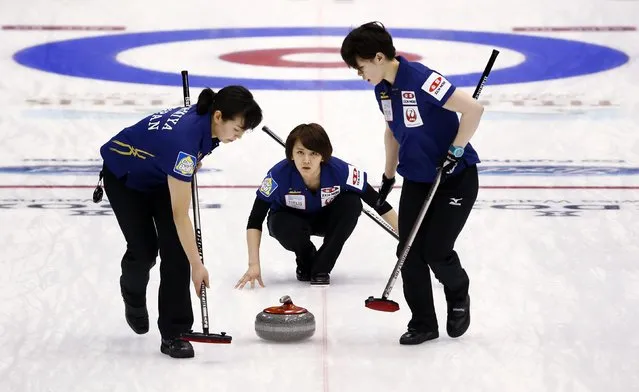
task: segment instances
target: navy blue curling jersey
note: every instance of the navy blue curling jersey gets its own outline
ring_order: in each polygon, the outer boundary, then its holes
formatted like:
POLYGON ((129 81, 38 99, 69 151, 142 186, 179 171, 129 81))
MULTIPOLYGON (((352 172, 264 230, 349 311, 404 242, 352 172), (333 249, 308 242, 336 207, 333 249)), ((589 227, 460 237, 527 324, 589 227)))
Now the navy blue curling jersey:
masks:
POLYGON ((211 114, 198 115, 194 104, 190 107, 180 107, 163 110, 148 116, 132 126, 124 129, 101 147, 100 152, 106 167, 119 179, 127 174, 126 185, 131 188, 143 191, 153 190, 167 183, 167 174, 181 180, 190 182, 198 161, 208 154, 219 145, 219 141, 211 136, 211 114))
POLYGON ((364 193, 368 175, 360 169, 336 157, 331 157, 327 162, 321 163, 320 180, 320 188, 315 192, 311 192, 305 184, 301 175, 291 160, 284 159, 271 168, 256 193, 258 198, 271 204, 270 209, 274 211, 284 208, 291 208, 300 212, 312 214, 320 211, 322 207, 329 205, 340 193, 347 192, 364 193))
MULTIPOLYGON (((399 144, 399 162, 397 171, 403 178, 413 181, 430 183, 434 181, 437 169, 445 157, 449 148, 457 134, 459 126, 458 114, 442 107, 457 88, 442 75, 420 63, 408 61, 401 56, 397 56, 399 66, 393 85, 385 80, 375 86, 375 95, 386 122, 399 144)), ((480 162, 477 153, 469 142, 453 176, 466 167, 480 162)))

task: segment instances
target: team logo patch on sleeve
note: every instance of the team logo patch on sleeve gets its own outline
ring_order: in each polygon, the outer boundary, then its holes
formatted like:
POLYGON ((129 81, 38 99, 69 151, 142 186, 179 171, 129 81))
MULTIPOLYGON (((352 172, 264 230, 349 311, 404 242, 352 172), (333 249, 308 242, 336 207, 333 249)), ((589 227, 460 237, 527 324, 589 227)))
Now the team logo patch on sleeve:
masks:
POLYGON ((277 182, 271 177, 269 176, 265 178, 264 179, 259 189, 260 193, 267 197, 271 197, 269 196, 276 190, 278 186, 277 182))
POLYGON ((197 160, 196 160, 195 156, 186 153, 181 150, 178 154, 175 165, 173 170, 177 173, 189 177, 193 175, 196 165, 197 160))
POLYGON ((452 84, 444 77, 433 71, 422 86, 422 90, 429 94, 439 101, 441 101, 452 84))
POLYGON ((346 180, 346 184, 356 188, 363 191, 364 183, 364 172, 356 167, 349 165, 348 168, 348 176, 346 180))

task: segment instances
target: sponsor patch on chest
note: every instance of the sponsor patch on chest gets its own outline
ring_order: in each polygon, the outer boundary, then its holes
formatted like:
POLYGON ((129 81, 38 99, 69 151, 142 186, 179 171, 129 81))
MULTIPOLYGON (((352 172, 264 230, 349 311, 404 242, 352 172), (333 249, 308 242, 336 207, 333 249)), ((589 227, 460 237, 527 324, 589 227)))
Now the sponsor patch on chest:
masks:
POLYGON ((321 188, 320 196, 321 198, 321 206, 324 207, 328 205, 330 203, 339 195, 340 191, 340 186, 332 186, 334 187, 329 187, 321 188))
POLYGON ((305 196, 302 194, 286 194, 285 197, 285 203, 288 207, 296 209, 304 210, 306 209, 305 196))
POLYGON ((417 127, 423 125, 423 122, 419 110, 418 106, 404 106, 403 109, 404 126, 407 128, 417 127))
POLYGON ((383 112, 385 120, 385 121, 390 122, 394 121, 393 120, 393 114, 391 100, 389 99, 382 99, 381 102, 383 112))
POLYGON ((414 91, 402 91, 401 94, 402 101, 402 105, 417 105, 416 96, 414 91))

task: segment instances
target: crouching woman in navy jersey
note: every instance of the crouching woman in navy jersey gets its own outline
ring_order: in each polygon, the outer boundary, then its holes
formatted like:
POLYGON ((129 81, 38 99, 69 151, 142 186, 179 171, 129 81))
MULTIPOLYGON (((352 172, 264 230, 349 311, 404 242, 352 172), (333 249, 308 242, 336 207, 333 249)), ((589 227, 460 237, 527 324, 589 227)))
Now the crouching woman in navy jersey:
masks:
POLYGON ((381 23, 371 22, 352 30, 343 41, 341 55, 346 64, 355 69, 362 78, 375 86, 374 93, 386 122, 384 138, 386 160, 379 200, 384 200, 392 188, 396 171, 404 178, 399 206, 399 234, 398 257, 403 250, 439 168, 443 169, 442 181, 434 196, 401 271, 405 298, 412 312, 407 332, 400 337, 400 344, 417 344, 437 338, 439 334, 434 305, 429 267, 437 279, 443 284, 447 303, 447 334, 452 337, 459 337, 465 333, 470 323, 469 277, 462 267, 454 245, 470 214, 478 193, 478 154, 469 142, 478 127, 484 108, 467 93, 457 88, 443 75, 420 63, 409 61, 397 55, 391 36, 381 23))
POLYGON ((249 257, 249 266, 247 271, 237 283, 235 288, 242 288, 249 282, 254 286, 256 279, 262 287, 259 251, 263 221, 268 214, 267 226, 272 237, 276 238, 285 249, 295 253, 297 265, 296 274, 298 280, 309 282, 314 285, 329 285, 330 274, 345 243, 355 228, 362 209, 362 199, 375 210, 388 223, 397 231, 397 214, 387 202, 377 207, 378 194, 367 182, 365 172, 332 155, 332 148, 328 135, 320 125, 312 123, 298 125, 289 135, 285 144, 286 158, 275 165, 268 173, 258 191, 247 223, 247 241, 249 257), (311 241, 311 235, 324 236, 323 245, 317 250, 311 241))
POLYGON ((158 325, 162 337, 161 352, 175 358, 194 357, 194 351, 190 343, 179 339, 180 334, 192 330, 193 316, 189 288, 190 275, 197 295, 202 282, 208 287, 208 273, 199 257, 193 227, 188 213, 191 200, 191 179, 202 159, 221 143, 229 143, 241 138, 245 131, 256 127, 262 121, 262 111, 249 91, 242 86, 228 86, 215 93, 209 89, 201 91, 196 105, 163 110, 147 117, 120 132, 102 146, 100 152, 104 162, 102 172, 106 194, 128 245, 121 262, 120 287, 125 306, 126 321, 136 333, 143 334, 149 331, 146 291, 150 271, 159 253, 161 259, 158 307, 159 312, 158 325))

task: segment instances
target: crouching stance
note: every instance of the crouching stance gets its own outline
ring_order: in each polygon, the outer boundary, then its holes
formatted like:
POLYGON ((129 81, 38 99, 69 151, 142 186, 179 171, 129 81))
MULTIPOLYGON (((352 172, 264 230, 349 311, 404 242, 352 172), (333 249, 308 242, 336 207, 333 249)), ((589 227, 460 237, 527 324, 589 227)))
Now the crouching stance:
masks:
POLYGON ((256 280, 263 286, 261 275, 259 251, 263 223, 266 217, 269 233, 286 249, 295 253, 297 266, 296 275, 298 280, 315 285, 330 285, 330 276, 344 245, 356 226, 362 209, 362 200, 372 207, 388 223, 397 231, 397 214, 387 202, 376 207, 378 194, 366 180, 366 173, 354 166, 332 155, 332 147, 329 137, 320 125, 311 123, 298 125, 289 135, 286 141, 286 158, 272 167, 259 188, 248 220, 247 231, 247 241, 249 257, 249 266, 247 271, 237 283, 235 288, 242 288, 249 282, 254 286, 256 280), (312 235, 323 237, 323 243, 318 250, 311 240, 312 235))

